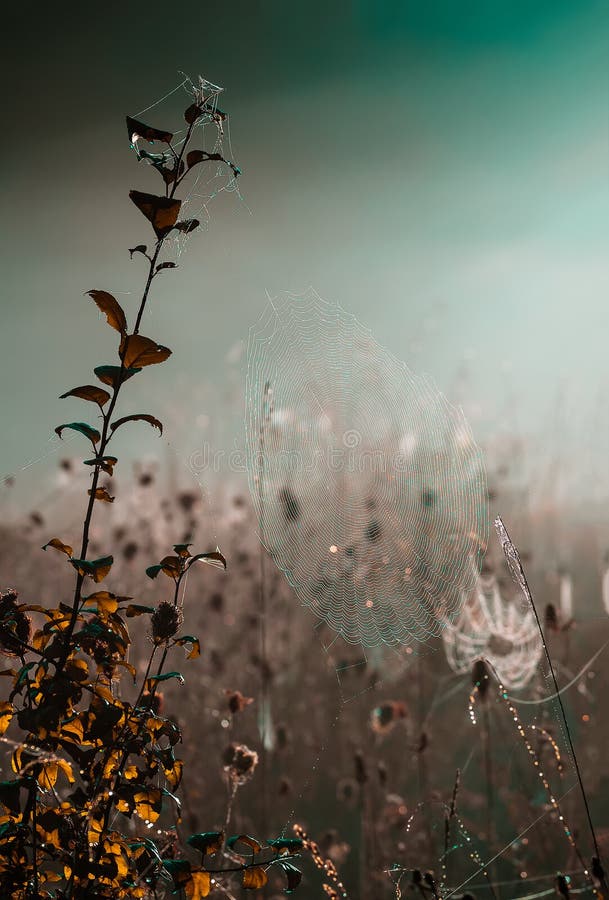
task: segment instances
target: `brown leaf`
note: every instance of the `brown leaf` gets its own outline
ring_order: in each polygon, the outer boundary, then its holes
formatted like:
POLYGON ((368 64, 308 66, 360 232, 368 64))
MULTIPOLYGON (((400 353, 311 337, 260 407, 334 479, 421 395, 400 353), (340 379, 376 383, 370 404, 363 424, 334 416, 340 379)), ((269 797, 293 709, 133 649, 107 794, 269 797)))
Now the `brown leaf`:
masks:
POLYGON ((188 234, 195 230, 200 224, 199 219, 190 219, 186 220, 179 221, 174 225, 175 230, 188 234))
POLYGON ((139 368, 164 362, 170 355, 172 351, 168 348, 155 342, 151 339, 138 334, 132 335, 124 336, 121 342, 119 350, 124 366, 129 369, 134 368, 139 368))
POLYGON ((151 223, 158 239, 163 238, 173 227, 177 221, 182 201, 176 199, 148 194, 131 189, 129 195, 132 201, 151 223))
POLYGON ((169 132, 163 131, 155 128, 130 117, 126 117, 129 138, 132 143, 136 142, 138 138, 142 138, 151 143, 155 141, 160 141, 169 144, 173 138, 173 134, 169 132))
POLYGON ((202 107, 197 104, 191 104, 186 110, 184 115, 185 120, 189 125, 194 123, 203 113, 202 107))
MULTIPOLYGON (((109 495, 108 491, 103 487, 98 487, 95 491, 95 499, 103 501, 110 503, 114 502, 114 497, 109 495)), ((88 489, 88 494, 91 495, 92 491, 88 489)))
POLYGON ((90 466, 99 465, 102 470, 111 476, 112 476, 114 467, 118 461, 117 457, 111 456, 105 456, 101 457, 96 457, 92 459, 83 461, 83 464, 90 466))
POLYGON ((147 414, 135 414, 120 418, 110 425, 111 432, 113 432, 123 424, 130 421, 145 421, 153 427, 157 428, 162 435, 163 428, 162 423, 157 419, 151 415, 147 414))
POLYGON ((91 290, 86 292, 94 301, 98 307, 106 316, 109 325, 122 334, 125 334, 127 329, 126 317, 122 308, 116 299, 110 293, 100 290, 91 290))
POLYGON ((97 403, 101 409, 110 398, 110 394, 101 388, 90 385, 83 385, 75 388, 61 395, 59 399, 64 399, 71 396, 97 403))

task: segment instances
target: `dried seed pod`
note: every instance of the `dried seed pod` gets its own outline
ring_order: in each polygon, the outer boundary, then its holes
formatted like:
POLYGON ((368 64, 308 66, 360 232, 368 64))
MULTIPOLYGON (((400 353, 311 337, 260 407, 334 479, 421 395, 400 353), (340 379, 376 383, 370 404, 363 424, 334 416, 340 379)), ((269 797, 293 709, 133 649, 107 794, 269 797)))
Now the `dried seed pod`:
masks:
POLYGON ((226 749, 223 754, 223 758, 224 770, 227 774, 231 782, 235 785, 242 785, 248 782, 253 776, 256 767, 258 763, 258 754, 243 744, 231 743, 226 749))
POLYGON ((177 632, 180 625, 181 618, 178 609, 171 602, 163 601, 159 605, 151 617, 152 633, 155 643, 160 643, 173 637, 177 632))
POLYGON ((0 595, 0 651, 9 656, 22 656, 24 649, 23 644, 29 643, 31 634, 31 621, 29 617, 20 607, 17 601, 18 595, 16 591, 10 590, 0 595))

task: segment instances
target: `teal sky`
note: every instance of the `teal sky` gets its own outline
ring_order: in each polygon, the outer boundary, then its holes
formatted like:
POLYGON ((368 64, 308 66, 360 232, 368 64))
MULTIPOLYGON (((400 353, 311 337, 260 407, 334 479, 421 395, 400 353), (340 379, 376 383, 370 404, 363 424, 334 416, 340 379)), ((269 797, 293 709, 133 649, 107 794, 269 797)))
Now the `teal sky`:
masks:
MULTIPOLYGON (((534 461, 560 457, 566 469, 600 477, 609 449, 607 386, 609 382, 609 2, 440 2, 234 3, 226 7, 188 0, 173 10, 155 1, 144 3, 27 3, 3 13, 10 38, 4 82, 2 320, 0 351, 3 422, 1 474, 17 473, 30 458, 47 455, 54 425, 85 417, 81 403, 55 399, 68 388, 89 381, 92 365, 110 361, 115 343, 82 293, 90 288, 137 293, 143 272, 125 250, 150 236, 126 195, 130 188, 154 190, 154 173, 138 168, 125 140, 124 117, 152 104, 180 82, 179 69, 226 86, 233 152, 243 169, 242 200, 225 193, 212 205, 210 228, 192 240, 178 270, 159 283, 144 332, 173 348, 175 356, 132 393, 133 403, 158 413, 151 390, 165 403, 177 384, 190 384, 182 442, 201 442, 193 420, 206 411, 204 385, 224 383, 226 354, 261 313, 268 292, 302 292, 310 286, 359 317, 389 349, 416 370, 428 372, 451 399, 462 402, 477 436, 518 431, 537 435, 529 447, 534 461)), ((182 108, 167 101, 148 115, 152 123, 171 128, 182 108)), ((154 438, 143 430, 133 437, 132 453, 154 451, 154 438)), ((34 469, 41 475, 56 458, 53 454, 34 469)))

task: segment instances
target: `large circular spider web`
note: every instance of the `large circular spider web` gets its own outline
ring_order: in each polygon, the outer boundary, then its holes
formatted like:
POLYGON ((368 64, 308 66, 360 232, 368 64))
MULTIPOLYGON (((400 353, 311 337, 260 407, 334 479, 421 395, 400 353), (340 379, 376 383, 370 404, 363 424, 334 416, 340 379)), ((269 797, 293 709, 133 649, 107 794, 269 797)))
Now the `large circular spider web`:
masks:
POLYGON ((472 584, 476 564, 487 543, 487 492, 482 456, 461 411, 452 407, 427 377, 414 375, 404 364, 383 348, 354 317, 310 291, 302 298, 286 295, 272 301, 250 332, 246 392, 246 443, 249 483, 264 545, 303 603, 347 641, 368 646, 426 641, 460 612, 463 594, 472 584))

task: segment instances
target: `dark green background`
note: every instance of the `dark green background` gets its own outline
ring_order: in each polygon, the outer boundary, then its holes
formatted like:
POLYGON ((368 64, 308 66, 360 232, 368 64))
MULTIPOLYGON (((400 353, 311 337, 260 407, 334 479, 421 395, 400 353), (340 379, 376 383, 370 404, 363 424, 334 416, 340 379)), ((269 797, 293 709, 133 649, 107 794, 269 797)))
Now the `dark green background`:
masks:
MULTIPOLYGON (((569 472, 602 479, 607 448, 606 389, 608 374, 608 82, 609 6, 607 2, 342 2, 163 3, 141 2, 4 4, 2 11, 4 36, 2 138, 2 321, 0 355, 3 425, 1 472, 18 472, 28 459, 54 453, 47 440, 55 424, 83 416, 79 403, 53 399, 70 386, 86 382, 91 365, 108 361, 111 341, 82 292, 95 286, 121 294, 140 289, 142 266, 129 262, 126 248, 147 238, 146 225, 127 199, 128 188, 154 189, 154 173, 141 170, 129 151, 123 119, 159 99, 181 80, 178 69, 225 85, 233 151, 243 169, 242 202, 233 194, 221 195, 212 207, 211 227, 192 242, 179 270, 158 283, 145 331, 174 349, 173 361, 145 387, 190 384, 187 415, 203 412, 196 385, 222 382, 224 354, 246 335, 265 304, 265 291, 303 291, 310 285, 358 316, 388 348, 418 371, 428 371, 452 400, 463 402, 476 434, 537 433, 533 456, 561 455, 569 472)), ((172 128, 183 105, 166 103, 150 114, 156 124, 172 128)), ((194 424, 191 447, 201 443, 194 424)))

